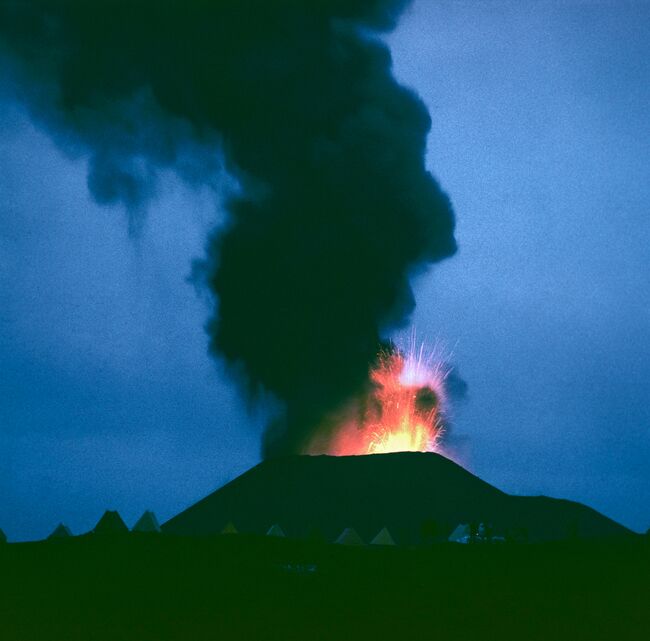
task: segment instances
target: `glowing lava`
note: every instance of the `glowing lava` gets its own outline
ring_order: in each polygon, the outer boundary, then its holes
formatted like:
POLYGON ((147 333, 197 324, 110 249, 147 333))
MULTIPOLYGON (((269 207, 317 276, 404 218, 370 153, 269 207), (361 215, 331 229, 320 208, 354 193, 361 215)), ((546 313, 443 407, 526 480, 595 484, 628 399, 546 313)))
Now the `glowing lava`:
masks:
POLYGON ((444 361, 432 357, 424 358, 422 347, 418 353, 411 352, 405 355, 396 350, 381 354, 375 368, 370 371, 370 390, 368 394, 329 422, 331 426, 321 431, 321 435, 312 441, 305 452, 313 454, 350 455, 387 453, 403 451, 440 452, 447 407, 447 398, 445 383, 449 370, 444 361))

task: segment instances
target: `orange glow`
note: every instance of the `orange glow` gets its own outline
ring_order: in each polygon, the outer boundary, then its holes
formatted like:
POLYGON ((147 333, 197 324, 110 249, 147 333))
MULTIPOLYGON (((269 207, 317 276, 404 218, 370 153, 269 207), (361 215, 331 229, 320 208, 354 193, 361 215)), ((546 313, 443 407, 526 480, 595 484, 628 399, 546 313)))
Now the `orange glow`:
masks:
POLYGON ((330 428, 325 427, 306 449, 306 453, 313 454, 348 455, 375 454, 405 451, 442 452, 441 438, 444 432, 444 424, 447 402, 445 383, 449 370, 442 360, 425 359, 421 348, 418 353, 403 354, 397 350, 381 354, 375 368, 370 371, 371 392, 329 422, 330 428))

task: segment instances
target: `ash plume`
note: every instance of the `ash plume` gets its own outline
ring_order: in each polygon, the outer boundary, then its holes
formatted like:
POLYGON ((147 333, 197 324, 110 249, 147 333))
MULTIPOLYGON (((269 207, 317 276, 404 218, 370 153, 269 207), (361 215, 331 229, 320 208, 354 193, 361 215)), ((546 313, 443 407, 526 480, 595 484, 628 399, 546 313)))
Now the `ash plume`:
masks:
POLYGON ((263 447, 266 455, 298 450, 320 418, 362 389, 387 329, 405 322, 414 305, 409 276, 455 252, 453 213, 448 199, 423 164, 430 119, 424 104, 392 77, 390 53, 377 35, 393 28, 405 2, 386 0, 223 0, 104 2, 19 0, 0 3, 0 51, 34 120, 46 128, 64 150, 89 157, 88 188, 99 203, 123 203, 134 221, 155 192, 158 170, 168 167, 195 184, 214 184, 220 170, 235 176, 241 188, 227 199, 228 223, 210 237, 200 275, 215 297, 215 312, 208 324, 211 352, 231 365, 248 391, 271 391, 285 408, 268 430, 263 447))

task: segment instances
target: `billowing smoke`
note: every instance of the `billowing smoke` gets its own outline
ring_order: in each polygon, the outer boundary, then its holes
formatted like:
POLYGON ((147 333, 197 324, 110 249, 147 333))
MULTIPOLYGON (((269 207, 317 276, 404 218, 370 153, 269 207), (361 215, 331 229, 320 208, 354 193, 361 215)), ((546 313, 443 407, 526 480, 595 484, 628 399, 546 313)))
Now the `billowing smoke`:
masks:
POLYGON ((202 276, 215 296, 215 314, 208 324, 211 352, 228 361, 249 392, 270 391, 285 408, 266 435, 265 454, 298 450, 320 418, 359 390, 367 381, 369 364, 375 359, 387 330, 404 322, 414 306, 409 278, 414 272, 455 252, 453 213, 449 201, 423 164, 430 119, 422 101, 392 78, 390 53, 376 34, 393 28, 404 2, 385 0, 219 0, 106 2, 5 0, 0 6, 0 38, 5 61, 10 60, 14 80, 32 114, 66 151, 89 156, 88 186, 98 203, 124 203, 134 222, 155 190, 158 170, 169 167, 194 184, 215 183, 221 157, 241 188, 227 199, 228 223, 209 240, 202 276))

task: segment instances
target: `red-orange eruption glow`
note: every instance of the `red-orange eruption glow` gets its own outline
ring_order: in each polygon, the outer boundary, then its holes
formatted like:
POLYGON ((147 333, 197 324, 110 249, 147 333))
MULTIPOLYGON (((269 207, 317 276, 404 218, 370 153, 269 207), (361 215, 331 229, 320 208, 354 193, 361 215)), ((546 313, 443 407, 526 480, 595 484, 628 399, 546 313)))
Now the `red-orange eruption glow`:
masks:
POLYGON ((448 401, 445 386, 449 370, 443 360, 425 359, 421 348, 418 354, 410 353, 405 355, 397 350, 381 354, 375 368, 370 371, 371 390, 362 401, 355 403, 353 409, 348 408, 343 417, 338 417, 326 436, 318 436, 306 447, 306 453, 313 454, 347 455, 374 454, 404 451, 440 452, 448 401))

